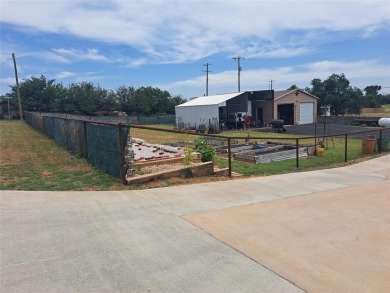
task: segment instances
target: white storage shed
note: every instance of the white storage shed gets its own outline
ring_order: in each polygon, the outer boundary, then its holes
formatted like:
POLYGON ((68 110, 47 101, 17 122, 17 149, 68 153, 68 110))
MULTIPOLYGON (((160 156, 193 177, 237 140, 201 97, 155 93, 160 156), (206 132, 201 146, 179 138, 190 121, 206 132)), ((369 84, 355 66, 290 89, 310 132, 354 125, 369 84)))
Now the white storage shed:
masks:
POLYGON ((247 111, 248 105, 248 100, 246 95, 243 91, 239 93, 233 93, 209 96, 204 96, 196 98, 175 107, 176 119, 176 127, 179 129, 196 129, 203 124, 210 124, 218 133, 220 126, 220 121, 221 113, 228 111, 229 102, 234 101, 234 111, 236 112, 241 109, 243 112, 247 111))

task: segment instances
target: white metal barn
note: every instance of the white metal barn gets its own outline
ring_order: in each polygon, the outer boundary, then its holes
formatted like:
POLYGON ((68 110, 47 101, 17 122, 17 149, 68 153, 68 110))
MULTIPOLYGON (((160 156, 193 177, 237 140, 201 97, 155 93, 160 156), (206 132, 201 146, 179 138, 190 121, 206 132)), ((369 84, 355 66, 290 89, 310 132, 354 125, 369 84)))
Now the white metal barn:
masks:
POLYGON ((217 131, 219 131, 221 117, 227 116, 227 113, 234 112, 246 112, 248 109, 248 102, 247 95, 244 91, 239 93, 233 93, 209 96, 204 96, 196 98, 175 107, 176 117, 176 124, 177 128, 181 129, 185 128, 186 129, 192 128, 197 129, 198 126, 204 124, 209 124, 217 131), (227 111, 230 107, 231 111, 227 111))

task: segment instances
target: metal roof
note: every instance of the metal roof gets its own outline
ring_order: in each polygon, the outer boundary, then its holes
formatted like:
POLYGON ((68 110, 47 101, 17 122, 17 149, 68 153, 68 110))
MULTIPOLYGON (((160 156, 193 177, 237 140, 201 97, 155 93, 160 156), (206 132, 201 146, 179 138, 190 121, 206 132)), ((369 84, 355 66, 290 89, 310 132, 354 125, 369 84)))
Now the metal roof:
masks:
POLYGON ((181 104, 175 107, 201 106, 208 105, 217 105, 225 102, 244 93, 245 92, 237 92, 235 93, 224 94, 218 95, 206 96, 202 96, 191 100, 185 103, 181 104))
POLYGON ((298 91, 310 96, 317 99, 319 98, 303 90, 299 89, 294 89, 292 90, 288 90, 274 91, 274 99, 276 100, 281 98, 287 95, 292 92, 298 91))

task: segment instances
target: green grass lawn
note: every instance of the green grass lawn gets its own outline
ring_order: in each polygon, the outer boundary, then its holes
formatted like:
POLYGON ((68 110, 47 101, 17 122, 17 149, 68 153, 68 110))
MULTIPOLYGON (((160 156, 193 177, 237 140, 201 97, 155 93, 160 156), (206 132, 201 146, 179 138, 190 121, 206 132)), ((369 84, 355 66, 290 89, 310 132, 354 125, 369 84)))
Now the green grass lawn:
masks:
POLYGON ((11 189, 16 190, 97 190, 124 189, 120 179, 115 178, 92 166, 85 160, 71 154, 65 149, 55 143, 55 142, 26 124, 19 121, 0 120, 0 190, 7 190, 11 189))
MULTIPOLYGON (((319 157, 315 156, 311 156, 307 158, 299 158, 299 168, 296 168, 296 160, 294 159, 263 164, 250 164, 238 161, 232 161, 232 171, 248 176, 253 175, 270 175, 287 173, 292 172, 312 170, 335 167, 347 164, 351 164, 362 158, 375 157, 379 155, 377 152, 371 155, 362 155, 362 141, 359 139, 349 139, 347 147, 347 156, 348 162, 345 164, 345 140, 340 138, 335 138, 332 142, 330 140, 323 156, 319 157)), ((216 159, 217 166, 225 169, 228 165, 228 161, 224 158, 220 157, 216 159)), ((301 140, 300 144, 313 143, 310 141, 301 140)))

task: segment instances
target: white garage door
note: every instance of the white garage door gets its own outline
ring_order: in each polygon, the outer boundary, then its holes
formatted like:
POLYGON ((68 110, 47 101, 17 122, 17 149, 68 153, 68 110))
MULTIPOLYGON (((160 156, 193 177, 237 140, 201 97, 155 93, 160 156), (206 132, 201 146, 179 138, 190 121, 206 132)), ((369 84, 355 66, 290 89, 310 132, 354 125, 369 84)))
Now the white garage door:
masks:
POLYGON ((308 102, 310 103, 300 103, 300 120, 299 124, 304 124, 313 123, 314 121, 314 103, 308 102))

